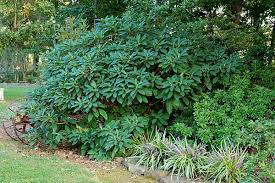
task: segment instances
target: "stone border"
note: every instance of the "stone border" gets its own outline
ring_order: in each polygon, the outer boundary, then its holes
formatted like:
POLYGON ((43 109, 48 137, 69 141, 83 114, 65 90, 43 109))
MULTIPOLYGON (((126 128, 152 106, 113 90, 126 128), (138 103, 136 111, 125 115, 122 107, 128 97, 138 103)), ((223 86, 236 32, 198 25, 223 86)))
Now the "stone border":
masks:
POLYGON ((205 183, 208 181, 194 180, 189 180, 183 177, 179 177, 175 175, 171 175, 170 172, 162 170, 151 170, 144 166, 140 165, 137 164, 138 160, 138 158, 136 157, 130 157, 126 158, 117 158, 114 160, 124 165, 128 170, 129 171, 135 175, 149 177, 155 179, 157 182, 162 183, 205 183))

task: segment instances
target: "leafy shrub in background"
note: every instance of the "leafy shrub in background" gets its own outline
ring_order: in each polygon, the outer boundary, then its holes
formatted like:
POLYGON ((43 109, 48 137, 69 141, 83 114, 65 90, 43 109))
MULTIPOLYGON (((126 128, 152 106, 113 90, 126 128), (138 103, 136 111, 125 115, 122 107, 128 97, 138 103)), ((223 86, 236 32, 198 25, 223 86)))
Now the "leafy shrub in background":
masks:
POLYGON ((38 82, 39 78, 39 71, 37 68, 37 71, 33 70, 28 71, 26 74, 26 79, 28 83, 34 83, 38 82))
POLYGON ((170 8, 168 4, 156 5, 154 1, 141 1, 128 8, 121 18, 115 17, 103 18, 94 31, 84 31, 76 37, 62 41, 51 50, 45 54, 44 67, 42 74, 42 86, 34 92, 30 105, 27 110, 34 124, 35 128, 39 129, 45 142, 50 145, 56 146, 65 141, 75 144, 81 143, 93 158, 96 153, 106 157, 124 154, 123 150, 119 151, 123 147, 127 147, 131 138, 122 127, 118 127, 124 116, 134 115, 149 118, 149 126, 152 130, 157 126, 161 129, 169 125, 168 121, 181 113, 186 106, 190 106, 196 97, 203 92, 222 86, 229 81, 231 74, 237 71, 242 62, 237 52, 233 53, 227 49, 219 39, 211 39, 205 29, 207 22, 200 19, 185 17, 179 18, 177 13, 168 13, 177 9, 170 8), (79 137, 74 140, 70 140, 67 131, 70 133, 79 129, 85 129, 90 132, 101 128, 105 133, 95 137, 89 133, 91 137, 83 138, 79 137), (72 120, 69 115, 79 115, 83 116, 82 120, 72 120), (94 139, 93 143, 100 146, 94 148, 89 139, 94 139), (118 135, 109 134, 111 130, 118 135), (120 140, 121 144, 116 141, 120 140))
POLYGON ((234 143, 247 150, 247 175, 244 179, 244 181, 254 181, 258 182, 265 181, 270 181, 274 179, 273 172, 271 170, 274 165, 275 139, 274 110, 274 106, 272 102, 274 94, 270 89, 251 84, 251 79, 247 76, 237 76, 233 82, 229 89, 220 90, 208 95, 204 95, 195 103, 193 111, 194 116, 188 114, 176 117, 175 122, 169 129, 174 135, 195 139, 208 145, 208 147, 215 146, 216 148, 226 139, 230 139, 234 143))
MULTIPOLYGON (((268 65, 264 65, 260 62, 258 60, 254 60, 251 65, 252 66, 246 66, 250 68, 247 70, 251 70, 251 74, 252 78, 251 79, 253 83, 258 85, 266 87, 272 89, 274 89, 274 77, 275 79, 274 70, 274 65, 270 64, 268 65)), ((256 49, 255 52, 257 51, 256 49)))
POLYGON ((100 159, 98 157, 98 152, 102 152, 107 153, 105 157, 109 157, 113 158, 117 155, 118 156, 125 156, 133 147, 133 143, 132 139, 143 134, 145 129, 148 127, 148 119, 144 117, 138 117, 134 115, 135 116, 126 116, 119 120, 114 120, 105 125, 102 129, 98 129, 98 134, 95 143, 95 148, 90 149, 88 153, 92 158, 100 159))
POLYGON ((193 112, 193 108, 189 107, 187 108, 185 108, 184 111, 182 111, 180 115, 174 117, 173 124, 169 126, 168 131, 175 136, 183 139, 187 137, 193 139, 193 135, 195 132, 194 121, 193 112))
POLYGON ((213 96, 204 96, 203 99, 198 102, 194 105, 194 113, 195 125, 197 129, 195 136, 204 143, 220 144, 225 138, 229 138, 235 143, 237 143, 243 146, 256 147, 262 143, 267 142, 264 138, 265 132, 261 131, 262 135, 258 136, 254 133, 257 126, 262 125, 266 125, 265 119, 271 118, 271 107, 273 94, 269 89, 251 84, 249 79, 245 77, 238 77, 228 90, 221 90, 214 92, 213 96))
POLYGON ((270 167, 274 167, 273 160, 274 162, 275 142, 274 114, 272 101, 274 94, 270 89, 251 84, 248 77, 237 77, 234 82, 228 90, 214 92, 213 96, 205 96, 198 102, 194 106, 194 122, 192 127, 195 129, 193 135, 195 137, 199 140, 209 145, 219 146, 217 145, 223 142, 223 139, 228 138, 235 144, 239 144, 241 148, 246 148, 248 153, 247 172, 248 174, 246 178, 249 181, 269 181, 274 179, 272 171, 270 173, 270 167))
POLYGON ((48 129, 41 126, 43 128, 35 128, 35 132, 31 133, 28 138, 32 143, 38 141, 42 142, 47 145, 55 147, 59 144, 70 144, 72 147, 79 148, 82 155, 88 154, 92 159, 96 159, 101 160, 113 158, 117 155, 118 156, 126 156, 132 153, 131 149, 135 148, 133 139, 134 139, 140 136, 144 133, 144 129, 148 128, 148 118, 144 117, 139 117, 135 115, 130 116, 125 116, 120 119, 110 121, 105 125, 99 128, 95 127, 84 127, 78 126, 72 129, 66 126, 65 129, 59 130, 58 133, 54 130, 55 131, 48 131, 48 129))

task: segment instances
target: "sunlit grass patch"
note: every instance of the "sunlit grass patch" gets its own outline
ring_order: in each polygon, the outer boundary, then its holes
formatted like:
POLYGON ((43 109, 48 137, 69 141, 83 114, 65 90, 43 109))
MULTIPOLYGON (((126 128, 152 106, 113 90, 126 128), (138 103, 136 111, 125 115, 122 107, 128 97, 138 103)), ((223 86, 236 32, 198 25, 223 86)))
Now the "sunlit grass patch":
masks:
POLYGON ((84 168, 79 165, 75 164, 62 160, 57 157, 53 156, 45 157, 41 157, 28 153, 23 150, 18 150, 15 146, 11 144, 7 141, 1 141, 0 146, 0 182, 11 182, 15 183, 28 182, 39 182, 43 183, 52 182, 67 182, 94 182, 94 176, 88 169, 84 168))
POLYGON ((31 87, 19 87, 13 86, 11 87, 5 87, 4 90, 4 96, 6 101, 10 101, 23 99, 28 93, 29 92, 30 92, 34 89, 31 87))

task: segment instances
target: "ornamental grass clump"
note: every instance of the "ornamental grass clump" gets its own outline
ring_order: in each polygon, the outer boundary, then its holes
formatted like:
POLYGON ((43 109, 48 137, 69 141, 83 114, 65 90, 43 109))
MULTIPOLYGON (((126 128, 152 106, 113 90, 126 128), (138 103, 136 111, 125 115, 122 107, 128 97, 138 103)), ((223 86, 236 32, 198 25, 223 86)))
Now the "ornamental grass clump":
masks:
POLYGON ((232 144, 230 143, 224 142, 220 145, 222 146, 218 149, 214 148, 208 159, 207 165, 200 167, 202 168, 202 172, 206 173, 207 177, 215 182, 221 183, 222 182, 232 183, 236 183, 240 181, 243 176, 244 176, 245 172, 244 160, 246 156, 246 152, 239 148, 239 147, 232 144))
POLYGON ((174 138, 173 136, 169 136, 165 133, 156 132, 154 136, 150 135, 149 138, 142 138, 143 143, 139 140, 136 146, 136 156, 138 159, 138 164, 146 166, 149 169, 162 169, 171 172, 171 176, 176 175, 179 177, 177 178, 184 177, 190 179, 198 177, 200 172, 200 167, 203 166, 206 161, 207 153, 205 145, 195 143, 191 144, 185 139, 183 140, 174 138))
POLYGON ((199 170, 200 166, 202 166, 206 159, 207 152, 206 151, 205 145, 195 143, 191 144, 186 140, 188 139, 182 140, 176 139, 173 143, 169 144, 166 145, 166 153, 167 159, 164 160, 164 167, 163 165, 164 170, 172 171, 171 172, 173 176, 175 173, 178 177, 185 177, 188 179, 192 179, 198 176, 199 174, 199 170))
POLYGON ((150 169, 155 169, 160 168, 163 164, 166 148, 165 143, 170 140, 164 136, 166 136, 166 133, 161 133, 157 131, 156 132, 155 134, 150 141, 145 141, 144 143, 140 143, 140 144, 136 146, 137 152, 136 150, 136 154, 139 160, 138 163, 143 165, 150 169))

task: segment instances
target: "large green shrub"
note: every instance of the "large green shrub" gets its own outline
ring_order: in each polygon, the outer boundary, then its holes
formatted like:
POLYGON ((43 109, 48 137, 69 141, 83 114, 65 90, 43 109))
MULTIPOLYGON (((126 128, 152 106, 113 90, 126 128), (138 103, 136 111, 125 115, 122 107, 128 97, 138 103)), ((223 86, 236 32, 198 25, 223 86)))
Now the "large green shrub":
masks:
MULTIPOLYGON (((146 1, 147 5, 143 1, 130 8, 121 18, 109 17, 102 19, 96 30, 83 32, 79 39, 65 40, 45 54, 44 69, 42 76, 43 82, 41 87, 34 92, 28 110, 36 129, 44 129, 39 132, 51 144, 58 144, 69 139, 68 136, 60 133, 66 128, 73 130, 79 126, 90 130, 104 128, 111 124, 113 120, 121 121, 125 116, 134 114, 139 117, 148 117, 150 127, 160 126, 159 128, 169 125, 167 121, 183 111, 185 106, 189 106, 197 96, 203 92, 208 91, 227 83, 231 75, 241 63, 238 54, 228 51, 220 40, 209 36, 205 29, 206 21, 194 18, 186 20, 187 13, 181 17, 175 12, 179 11, 170 7, 166 4, 157 5, 152 1, 146 1), (73 114, 78 114, 82 116, 82 120, 76 120, 68 117, 73 114)), ((87 142, 79 140, 82 145, 87 142)))

